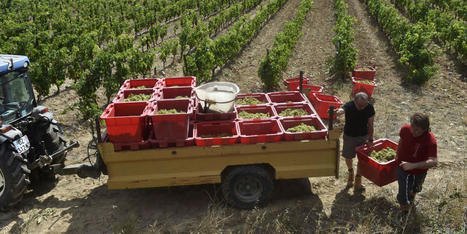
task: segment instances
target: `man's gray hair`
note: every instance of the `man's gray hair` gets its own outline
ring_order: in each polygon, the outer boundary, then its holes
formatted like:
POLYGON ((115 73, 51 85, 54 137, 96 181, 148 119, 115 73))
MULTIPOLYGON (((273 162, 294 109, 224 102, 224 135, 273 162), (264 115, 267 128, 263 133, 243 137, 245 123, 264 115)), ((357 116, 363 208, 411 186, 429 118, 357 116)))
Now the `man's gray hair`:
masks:
POLYGON ((363 100, 368 101, 368 95, 364 92, 358 92, 357 94, 356 92, 354 99, 357 100, 363 100))

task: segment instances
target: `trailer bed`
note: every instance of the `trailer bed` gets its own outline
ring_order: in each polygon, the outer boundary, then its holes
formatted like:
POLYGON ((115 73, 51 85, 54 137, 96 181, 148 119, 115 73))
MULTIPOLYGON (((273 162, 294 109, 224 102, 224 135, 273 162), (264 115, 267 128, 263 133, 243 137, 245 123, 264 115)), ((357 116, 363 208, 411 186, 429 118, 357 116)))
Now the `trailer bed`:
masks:
POLYGON ((291 141, 283 141, 274 143, 242 144, 202 147, 198 146, 182 147, 158 148, 133 151, 121 151, 115 152, 113 144, 108 142, 99 144, 98 148, 108 171, 108 179, 107 184, 109 189, 123 189, 157 187, 218 183, 222 182, 222 174, 225 168, 242 165, 267 165, 273 168, 275 179, 305 178, 309 177, 332 176, 338 177, 339 153, 339 141, 340 129, 329 130, 327 139, 317 140, 291 141))

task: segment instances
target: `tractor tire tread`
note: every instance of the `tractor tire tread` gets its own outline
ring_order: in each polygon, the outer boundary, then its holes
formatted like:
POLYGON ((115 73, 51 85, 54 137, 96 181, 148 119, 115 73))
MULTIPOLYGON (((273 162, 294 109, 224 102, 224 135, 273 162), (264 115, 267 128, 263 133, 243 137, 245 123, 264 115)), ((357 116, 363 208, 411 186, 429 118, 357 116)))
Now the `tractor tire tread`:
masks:
POLYGON ((0 169, 2 172, 5 180, 4 189, 0 196, 0 210, 6 210, 10 208, 20 202, 23 196, 27 189, 29 180, 28 179, 29 173, 24 161, 22 157, 10 146, 6 144, 2 144, 0 147, 0 152, 3 152, 0 156, 0 169), (9 166, 7 163, 11 162, 9 166))

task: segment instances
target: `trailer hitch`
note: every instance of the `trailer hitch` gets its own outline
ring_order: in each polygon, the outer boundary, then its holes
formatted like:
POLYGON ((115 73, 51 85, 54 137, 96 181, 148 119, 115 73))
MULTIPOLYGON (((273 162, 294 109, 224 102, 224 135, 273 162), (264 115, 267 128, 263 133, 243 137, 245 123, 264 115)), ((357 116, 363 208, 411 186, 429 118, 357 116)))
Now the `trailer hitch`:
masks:
POLYGON ((81 164, 76 164, 68 165, 63 168, 59 171, 59 174, 64 175, 72 175, 76 174, 81 178, 85 178, 90 177, 95 179, 99 177, 101 173, 98 166, 96 165, 92 165, 85 163, 79 163, 81 164))
POLYGON ((83 160, 88 160, 90 163, 83 163, 68 165, 61 169, 58 173, 62 175, 72 175, 77 174, 81 178, 85 178, 90 177, 95 179, 99 177, 102 173, 107 174, 106 166, 101 157, 98 150, 98 144, 103 142, 100 126, 100 121, 99 117, 94 118, 95 123, 95 127, 91 121, 91 130, 92 138, 87 147, 87 152, 88 156, 83 160), (95 162, 92 162, 91 158, 95 158, 95 162), (94 134, 97 133, 97 136, 94 134))
POLYGON ((49 165, 53 167, 55 172, 60 166, 63 167, 61 164, 57 164, 51 165, 49 164, 61 154, 75 148, 79 147, 79 142, 73 142, 64 148, 55 152, 51 155, 48 154, 47 150, 45 150, 44 142, 42 142, 44 148, 45 154, 46 155, 41 155, 40 157, 30 164, 28 166, 29 169, 34 169, 38 167, 41 168, 47 165, 49 165))

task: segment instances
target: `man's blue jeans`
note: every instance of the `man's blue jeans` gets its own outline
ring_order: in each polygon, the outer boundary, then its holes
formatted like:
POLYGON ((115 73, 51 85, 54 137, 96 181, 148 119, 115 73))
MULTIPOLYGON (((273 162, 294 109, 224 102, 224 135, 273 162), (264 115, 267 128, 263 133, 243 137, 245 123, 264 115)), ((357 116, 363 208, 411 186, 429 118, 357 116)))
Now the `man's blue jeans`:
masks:
POLYGON ((422 186, 423 184, 427 173, 419 174, 416 175, 410 174, 406 172, 400 167, 398 167, 398 182, 399 188, 398 192, 397 197, 398 202, 402 205, 407 205, 412 203, 414 198, 412 193, 417 193, 421 191, 422 190, 422 186))

